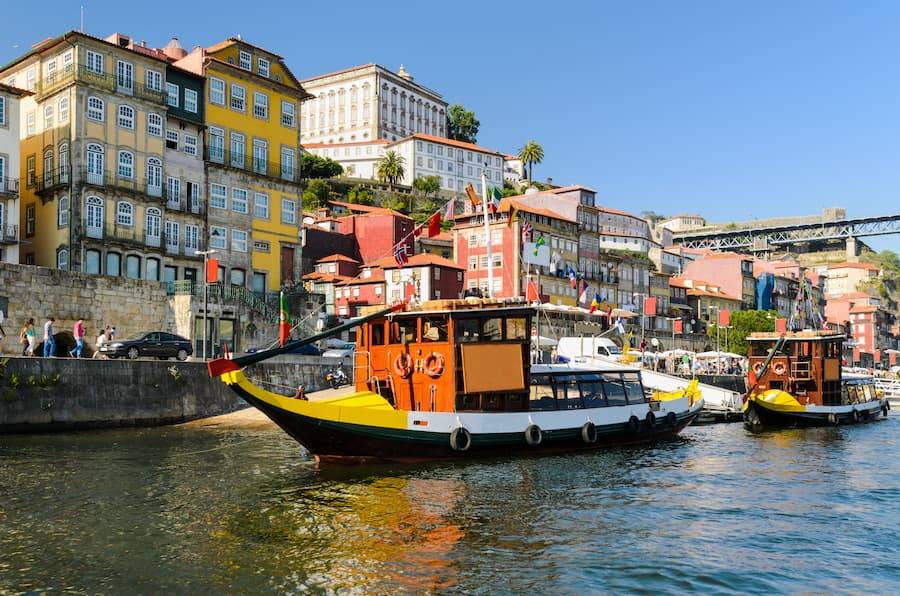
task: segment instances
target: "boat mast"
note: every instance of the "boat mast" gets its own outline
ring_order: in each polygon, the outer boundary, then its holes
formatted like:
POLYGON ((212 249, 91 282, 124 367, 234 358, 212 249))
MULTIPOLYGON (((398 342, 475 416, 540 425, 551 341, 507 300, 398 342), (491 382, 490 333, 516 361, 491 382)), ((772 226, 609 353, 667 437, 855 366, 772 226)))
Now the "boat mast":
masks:
MULTIPOLYGON (((482 197, 484 221, 484 231, 485 243, 487 251, 488 269, 488 287, 487 298, 493 298, 493 274, 492 253, 490 231, 488 201, 488 190, 486 178, 483 169, 481 178, 482 188, 482 197)), ((488 165, 484 164, 485 168, 488 165)))

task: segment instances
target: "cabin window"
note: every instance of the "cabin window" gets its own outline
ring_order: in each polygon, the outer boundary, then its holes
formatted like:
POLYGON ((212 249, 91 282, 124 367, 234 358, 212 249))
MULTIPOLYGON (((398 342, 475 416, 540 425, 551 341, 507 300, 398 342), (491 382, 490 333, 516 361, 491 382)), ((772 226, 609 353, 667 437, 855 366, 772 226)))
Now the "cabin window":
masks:
POLYGON ((448 337, 448 324, 446 316, 433 316, 423 318, 422 336, 423 342, 446 342, 448 337))
POLYGON ((523 317, 506 318, 506 339, 511 341, 514 340, 526 340, 526 319, 523 317))
POLYGON ((625 373, 622 375, 626 391, 629 404, 644 403, 646 400, 640 380, 639 376, 635 373, 625 373))
POLYGON ((483 326, 482 341, 502 341, 503 319, 497 318, 488 318, 483 321, 483 326))
POLYGON ((455 322, 455 334, 457 343, 464 343, 477 342, 481 341, 480 330, 480 321, 477 319, 457 319, 455 322))
POLYGON ((589 408, 604 407, 606 403, 601 377, 598 375, 587 375, 579 377, 579 381, 584 407, 589 408))
POLYGON ((556 396, 559 409, 569 410, 574 409, 580 409, 584 407, 582 402, 580 390, 576 381, 575 377, 557 377, 555 380, 556 396))
POLYGON ((750 342, 750 356, 764 357, 768 355, 769 346, 766 345, 762 342, 750 342))
POLYGON ((371 345, 378 346, 385 345, 385 334, 384 325, 379 323, 380 324, 373 324, 371 327, 371 345))
POLYGON ((417 319, 402 319, 391 322, 390 326, 391 330, 390 343, 395 344, 407 344, 416 342, 416 335, 417 319))
POLYGON ((555 396, 548 376, 544 375, 532 375, 531 382, 529 404, 529 410, 534 411, 541 411, 556 410, 557 408, 555 396))
POLYGON ((625 387, 622 381, 621 375, 613 373, 609 373, 603 375, 605 381, 604 386, 607 398, 607 402, 609 406, 621 406, 626 405, 626 396, 625 387))

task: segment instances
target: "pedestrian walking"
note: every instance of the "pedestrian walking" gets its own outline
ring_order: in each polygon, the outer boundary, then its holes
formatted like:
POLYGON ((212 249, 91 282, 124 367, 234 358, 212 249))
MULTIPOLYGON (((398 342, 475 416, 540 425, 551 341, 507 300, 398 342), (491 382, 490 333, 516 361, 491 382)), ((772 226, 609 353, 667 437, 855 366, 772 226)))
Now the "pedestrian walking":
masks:
POLYGON ((34 327, 35 322, 33 318, 29 318, 25 325, 20 332, 19 340, 23 347, 22 356, 34 356, 34 349, 36 345, 36 341, 34 327))
POLYGON ((83 319, 79 318, 73 326, 73 336, 76 342, 75 348, 69 352, 70 357, 81 358, 82 356, 84 345, 85 329, 83 319))
POLYGON ((55 343, 53 325, 55 321, 55 317, 49 317, 45 323, 43 329, 44 329, 43 342, 43 358, 51 357, 55 356, 55 343))
POLYGON ((102 346, 110 340, 110 329, 108 325, 106 328, 101 331, 96 340, 95 350, 93 356, 94 359, 105 359, 106 357, 100 350, 102 346))

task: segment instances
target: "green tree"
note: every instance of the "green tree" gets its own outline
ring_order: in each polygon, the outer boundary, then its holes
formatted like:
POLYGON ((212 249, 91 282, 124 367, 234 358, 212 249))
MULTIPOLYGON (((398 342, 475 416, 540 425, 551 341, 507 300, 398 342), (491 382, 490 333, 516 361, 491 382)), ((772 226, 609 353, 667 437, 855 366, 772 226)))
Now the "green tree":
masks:
POLYGON ((343 167, 338 163, 332 159, 303 152, 300 157, 300 171, 302 179, 312 179, 319 178, 326 179, 343 175, 343 167))
POLYGON ((649 221, 653 226, 659 221, 665 219, 666 217, 651 210, 645 210, 640 213, 642 218, 649 221))
MULTIPOLYGON (((720 329, 719 333, 721 350, 746 356, 748 352, 748 343, 746 339, 752 332, 771 332, 775 330, 775 321, 778 314, 774 311, 752 310, 732 311, 730 317, 730 328, 728 332, 728 340, 726 346, 724 329, 720 329)), ((714 339, 716 335, 716 320, 712 318, 707 328, 707 334, 714 339)))
POLYGON ((366 205, 374 205, 375 203, 372 191, 361 187, 360 185, 356 185, 348 191, 348 202, 355 204, 366 205))
MULTIPOLYGON (((412 186, 420 193, 424 199, 428 199, 430 195, 435 194, 440 190, 440 178, 437 176, 431 175, 433 176, 421 176, 415 179, 412 186)), ((414 200, 415 198, 411 192, 409 199, 409 211, 414 212, 414 200)))
POLYGON ((521 194, 518 188, 512 183, 508 180, 504 179, 503 186, 501 190, 501 194, 503 198, 515 196, 521 194))
POLYGON ((405 159, 395 151, 390 150, 376 162, 376 175, 380 181, 387 182, 392 193, 393 186, 405 177, 405 159))
POLYGON ((388 209, 392 209, 403 213, 407 213, 407 202, 402 195, 395 193, 391 193, 381 199, 381 207, 388 209))
POLYGON ((465 109, 461 104, 453 104, 448 108, 447 115, 447 129, 449 138, 474 144, 480 127, 480 123, 473 112, 465 109))
POLYGON ((320 179, 313 179, 308 181, 305 189, 302 195, 303 207, 307 210, 312 211, 326 205, 330 197, 331 187, 327 181, 320 179))
POLYGON ((541 163, 544 158, 544 151, 540 144, 533 140, 529 140, 520 150, 518 156, 522 163, 528 170, 528 180, 530 184, 533 179, 533 165, 537 163, 541 163))

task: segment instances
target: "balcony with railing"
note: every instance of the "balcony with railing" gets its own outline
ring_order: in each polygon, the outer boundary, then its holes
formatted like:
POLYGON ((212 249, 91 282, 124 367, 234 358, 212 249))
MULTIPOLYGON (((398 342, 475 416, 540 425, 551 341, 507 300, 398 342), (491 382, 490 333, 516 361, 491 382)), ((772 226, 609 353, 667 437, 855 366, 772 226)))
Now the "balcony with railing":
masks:
POLYGON ((69 167, 63 167, 43 172, 41 176, 36 177, 35 182, 35 192, 38 194, 47 193, 68 185, 71 180, 71 171, 69 167))
POLYGON ((199 197, 183 198, 173 199, 170 195, 166 201, 166 209, 170 211, 178 211, 188 213, 201 215, 205 213, 204 207, 199 197))
POLYGON ((89 185, 104 188, 111 188, 143 194, 156 198, 165 198, 167 193, 165 188, 154 180, 121 177, 107 172, 94 172, 84 169, 83 174, 83 180, 89 185))
POLYGON ((87 68, 87 66, 82 64, 75 69, 61 70, 50 76, 44 76, 38 83, 35 89, 35 96, 38 101, 72 83, 76 82, 99 88, 105 91, 128 95, 152 102, 164 104, 166 100, 166 91, 154 89, 132 79, 120 79, 112 73, 98 73, 87 68))
POLYGON ((18 225, 4 225, 0 224, 0 244, 17 244, 19 241, 19 229, 18 225))
POLYGON ((0 197, 5 198, 14 198, 18 197, 19 191, 19 179, 10 177, 0 177, 0 197))
POLYGON ((235 153, 213 146, 206 145, 204 149, 204 159, 208 162, 234 168, 275 179, 291 182, 298 182, 300 178, 300 173, 296 163, 289 165, 270 160, 260 160, 247 153, 235 153))

